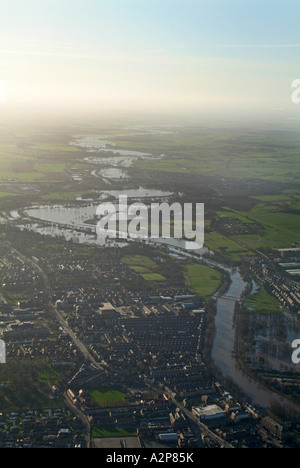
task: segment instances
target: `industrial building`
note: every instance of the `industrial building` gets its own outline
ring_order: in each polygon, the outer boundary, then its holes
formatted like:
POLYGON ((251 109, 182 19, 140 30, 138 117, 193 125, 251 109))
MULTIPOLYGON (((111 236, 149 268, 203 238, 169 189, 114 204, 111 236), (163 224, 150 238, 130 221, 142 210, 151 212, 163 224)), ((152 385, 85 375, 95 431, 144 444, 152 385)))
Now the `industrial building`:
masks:
POLYGON ((210 421, 224 418, 226 414, 224 410, 216 405, 209 405, 211 406, 203 407, 193 407, 192 410, 193 414, 201 421, 210 421))
POLYGON ((162 442, 177 442, 179 437, 177 433, 167 433, 165 434, 159 434, 159 440, 162 442))
POLYGON ((281 256, 282 257, 294 255, 299 255, 300 253, 300 248, 286 248, 284 249, 278 249, 278 251, 281 256))

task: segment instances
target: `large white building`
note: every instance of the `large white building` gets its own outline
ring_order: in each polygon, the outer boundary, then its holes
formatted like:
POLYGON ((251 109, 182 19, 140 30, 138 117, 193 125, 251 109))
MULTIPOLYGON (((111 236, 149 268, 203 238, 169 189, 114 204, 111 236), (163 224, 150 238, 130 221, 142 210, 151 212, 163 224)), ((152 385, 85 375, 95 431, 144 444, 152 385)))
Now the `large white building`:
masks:
POLYGON ((194 407, 193 406, 192 411, 195 416, 202 421, 207 421, 217 419, 224 418, 226 414, 224 410, 216 405, 209 405, 211 406, 203 407, 194 407))

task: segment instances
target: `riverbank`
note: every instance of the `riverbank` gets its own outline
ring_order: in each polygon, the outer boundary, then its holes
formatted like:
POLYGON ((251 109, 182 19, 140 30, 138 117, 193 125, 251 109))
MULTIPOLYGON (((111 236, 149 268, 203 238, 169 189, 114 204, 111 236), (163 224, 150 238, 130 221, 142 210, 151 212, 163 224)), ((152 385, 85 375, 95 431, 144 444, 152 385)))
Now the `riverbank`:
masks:
POLYGON ((246 288, 249 286, 242 277, 237 268, 231 275, 231 284, 227 292, 217 300, 216 327, 216 334, 212 354, 212 359, 225 378, 230 377, 233 381, 255 405, 265 409, 269 409, 275 404, 284 407, 287 411, 300 412, 300 407, 294 402, 270 389, 266 388, 262 383, 255 379, 250 374, 246 372, 243 363, 241 363, 237 354, 233 352, 236 338, 236 330, 234 324, 234 317, 237 301, 242 302, 246 288))

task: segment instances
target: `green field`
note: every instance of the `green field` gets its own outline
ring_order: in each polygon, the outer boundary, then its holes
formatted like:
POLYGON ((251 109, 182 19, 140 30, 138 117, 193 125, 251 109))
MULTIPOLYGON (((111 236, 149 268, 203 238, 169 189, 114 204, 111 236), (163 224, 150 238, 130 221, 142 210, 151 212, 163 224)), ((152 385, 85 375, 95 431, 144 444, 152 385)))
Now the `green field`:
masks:
POLYGON ((120 146, 143 151, 149 151, 155 154, 158 142, 163 153, 167 154, 166 158, 154 162, 149 160, 140 160, 135 163, 136 168, 153 171, 194 174, 227 177, 233 178, 271 180, 283 182, 296 181, 300 179, 300 169, 299 150, 300 142, 299 133, 269 132, 246 132, 240 133, 234 130, 218 131, 194 132, 186 129, 171 136, 167 135, 156 137, 153 142, 149 137, 146 141, 136 139, 129 143, 125 140, 117 142, 120 146))
MULTIPOLYGON (((270 203, 260 202, 251 211, 242 213, 247 219, 260 223, 263 227, 264 231, 257 234, 238 236, 233 236, 233 239, 243 243, 249 248, 257 249, 258 248, 275 248, 286 247, 296 243, 300 244, 300 230, 299 213, 290 211, 291 209, 289 203, 284 209, 280 202, 270 203)), ((295 209, 293 201, 290 199, 292 209, 295 209)))
POLYGON ((60 192, 51 192, 45 195, 42 195, 41 198, 44 201, 49 202, 47 203, 56 202, 63 202, 74 201, 80 196, 80 192, 78 190, 76 191, 70 187, 70 191, 64 190, 60 192))
POLYGON ((16 144, 8 143, 4 143, 0 145, 0 181, 12 181, 16 183, 33 183, 38 182, 44 179, 49 181, 49 177, 55 182, 57 175, 65 173, 69 163, 61 159, 64 156, 69 158, 71 154, 75 154, 78 150, 73 147, 65 145, 58 145, 54 143, 44 143, 20 146, 16 144))
POLYGON ((240 262, 244 257, 253 255, 247 248, 240 245, 235 241, 216 232, 207 232, 205 235, 205 245, 211 250, 215 253, 220 255, 232 261, 236 262, 240 262))
POLYGON ((14 193, 4 192, 0 192, 0 198, 13 197, 18 195, 14 193))
POLYGON ((50 400, 49 397, 52 393, 52 385, 60 385, 64 377, 62 374, 54 369, 46 360, 40 359, 35 359, 34 361, 26 360, 12 361, 8 360, 7 365, 0 366, 0 382, 9 382, 8 388, 0 389, 0 406, 3 411, 20 411, 38 409, 45 409, 55 407, 59 407, 63 403, 59 400, 50 400))
MULTIPOLYGON (((230 240, 236 242, 246 249, 252 250, 261 249, 268 249, 292 246, 294 244, 300 244, 300 223, 299 219, 300 211, 300 191, 294 190, 286 190, 275 195, 264 195, 253 197, 257 202, 250 210, 241 212, 228 208, 216 212, 218 217, 231 217, 236 218, 241 222, 250 224, 256 223, 258 227, 257 231, 250 234, 229 235, 230 240)), ((227 241, 224 236, 221 242, 220 236, 215 233, 208 233, 206 237, 206 244, 213 250, 217 251, 223 250, 224 256, 228 253, 233 252, 232 260, 235 255, 233 245, 229 246, 224 250, 227 241)))
POLYGON ((35 164, 34 167, 37 172, 40 172, 45 174, 50 173, 60 173, 65 172, 68 166, 67 164, 59 163, 37 163, 39 164, 35 164))
POLYGON ((245 306, 258 312, 265 313, 269 313, 282 311, 278 301, 269 294, 262 285, 259 285, 259 289, 256 293, 251 295, 246 299, 245 306))
POLYGON ((89 393, 98 405, 100 407, 105 407, 111 405, 118 405, 121 403, 125 402, 126 400, 127 395, 124 393, 116 389, 91 389, 90 388, 89 393))
POLYGON ((157 272, 159 266, 155 262, 148 257, 140 255, 133 255, 129 256, 123 257, 122 262, 129 266, 133 270, 137 273, 141 275, 141 276, 145 281, 149 281, 158 282, 166 281, 166 278, 157 272))
POLYGON ((189 287, 191 291, 198 296, 202 298, 207 299, 213 296, 218 290, 221 285, 222 281, 222 274, 219 272, 211 268, 204 265, 196 264, 190 264, 185 267, 185 273, 186 283, 189 287))
MULTIPOLYGON (((116 144, 121 148, 149 152, 156 156, 158 147, 166 157, 154 161, 145 159, 136 161, 134 166, 148 177, 154 174, 167 172, 177 177, 182 174, 235 178, 241 181, 241 186, 249 180, 271 181, 283 183, 298 183, 300 179, 300 139, 298 131, 272 130, 257 130, 215 129, 209 128, 196 133, 194 129, 184 128, 169 135, 154 136, 116 139, 116 144)), ((264 228, 248 235, 234 235, 226 237, 216 232, 206 232, 205 245, 223 258, 239 263, 246 256, 255 254, 255 250, 261 248, 271 249, 300 242, 299 225, 300 203, 300 191, 295 188, 288 189, 278 185, 278 193, 269 195, 263 194, 257 196, 253 190, 253 199, 258 203, 249 211, 238 211, 226 206, 215 213, 220 217, 234 217, 243 223, 252 224, 256 223, 264 228)))
POLYGON ((9 289, 1 288, 0 286, 0 292, 3 296, 7 302, 13 305, 17 305, 19 301, 20 302, 26 302, 31 296, 31 291, 27 290, 28 291, 21 291, 21 290, 17 292, 8 290, 9 289))
POLYGON ((243 223, 250 223, 250 224, 254 223, 254 221, 248 218, 247 218, 240 213, 236 211, 227 208, 222 211, 218 211, 217 210, 216 215, 222 218, 223 217, 228 218, 235 218, 242 222, 243 223))
MULTIPOLYGON (((219 206, 215 214, 220 217, 234 217, 244 223, 259 223, 264 229, 255 234, 226 236, 208 230, 205 237, 206 246, 225 259, 238 263, 246 256, 252 255, 254 249, 284 247, 294 243, 300 243, 299 224, 300 202, 300 192, 295 185, 300 179, 300 162, 299 158, 300 142, 299 132, 279 130, 255 130, 209 126, 202 128, 184 126, 179 129, 170 128, 171 134, 144 134, 132 136, 129 130, 122 129, 122 137, 112 138, 120 132, 117 126, 95 126, 82 122, 82 133, 99 133, 111 135, 111 141, 116 144, 116 148, 141 151, 157 156, 164 154, 164 159, 142 159, 135 161, 132 169, 139 172, 139 182, 164 183, 165 172, 169 172, 171 177, 178 181, 181 174, 239 179, 243 191, 244 179, 257 179, 261 181, 277 181, 290 183, 284 187, 278 189, 278 194, 252 194, 256 205, 249 211, 235 211, 226 200, 224 207, 219 206)), ((66 202, 73 201, 82 194, 80 189, 70 181, 67 171, 71 166, 83 169, 92 167, 84 162, 84 150, 67 144, 72 140, 73 128, 48 127, 49 135, 46 124, 42 130, 32 129, 14 129, 14 139, 10 128, 5 126, 1 129, 0 162, 0 182, 11 182, 37 185, 39 190, 34 199, 34 204, 66 202)), ((143 259, 133 258, 127 264, 146 281, 162 281, 168 274, 162 273, 147 257, 143 259)), ((0 196, 3 206, 19 199, 9 189, 6 194, 2 189, 0 196)), ((83 189, 86 193, 95 189, 93 181, 88 180, 83 189)))
POLYGON ((31 147, 31 151, 34 153, 42 154, 57 153, 63 154, 64 153, 73 153, 80 152, 80 149, 76 148, 75 146, 67 145, 63 145, 55 143, 39 143, 37 144, 36 144, 31 147))
POLYGON ((161 282, 166 281, 166 278, 161 275, 158 273, 154 273, 148 272, 150 273, 145 273, 141 274, 144 280, 148 281, 161 282))
POLYGON ((157 268, 157 264, 152 260, 148 257, 140 255, 133 255, 129 256, 123 257, 122 262, 133 268, 145 268, 149 270, 151 270, 157 268))
MULTIPOLYGON (((134 165, 140 170, 144 170, 148 175, 152 173, 163 172, 173 173, 175 178, 179 174, 226 177, 239 179, 243 185, 243 180, 252 179, 279 182, 298 183, 300 179, 300 141, 299 132, 271 131, 257 132, 237 131, 233 129, 225 131, 208 129, 198 134, 188 128, 171 136, 167 135, 144 141, 137 138, 133 142, 124 141, 118 143, 126 146, 154 153, 154 142, 159 141, 160 146, 166 157, 159 160, 139 160, 134 165)), ((234 217, 241 222, 250 224, 257 223, 263 227, 258 232, 247 235, 234 235, 226 237, 216 232, 207 232, 205 238, 205 245, 223 258, 239 263, 244 257, 255 254, 256 249, 264 248, 268 249, 291 245, 295 243, 300 244, 299 224, 300 204, 300 190, 296 188, 289 189, 278 186, 278 193, 269 195, 257 195, 253 192, 253 200, 257 201, 256 205, 249 211, 239 211, 226 207, 217 210, 216 215, 220 217, 234 217)))
POLYGON ((107 425, 105 426, 94 426, 92 429, 92 437, 95 438, 101 438, 120 437, 127 437, 136 436, 136 430, 132 428, 127 429, 114 426, 107 425))

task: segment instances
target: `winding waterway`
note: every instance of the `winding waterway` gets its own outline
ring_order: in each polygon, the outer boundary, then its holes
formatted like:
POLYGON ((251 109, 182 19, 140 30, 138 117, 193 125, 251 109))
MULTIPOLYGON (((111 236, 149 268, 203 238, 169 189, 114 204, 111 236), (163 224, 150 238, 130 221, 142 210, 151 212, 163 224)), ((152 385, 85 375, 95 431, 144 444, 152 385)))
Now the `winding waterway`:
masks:
MULTIPOLYGON (((286 409, 300 411, 299 407, 289 400, 272 391, 267 389, 241 371, 233 354, 233 350, 235 338, 235 330, 233 324, 234 313, 236 301, 241 299, 247 285, 237 268, 231 274, 231 284, 229 290, 221 297, 217 301, 217 313, 215 322, 216 328, 216 334, 212 353, 212 357, 215 363, 225 376, 231 377, 234 382, 254 404, 264 408, 269 408, 273 402, 282 405, 286 409)), ((230 272, 227 268, 218 263, 218 267, 230 272)))
MULTIPOLYGON (((272 402, 277 402, 285 407, 299 411, 299 407, 276 393, 265 388, 241 371, 233 354, 235 338, 235 332, 233 320, 236 301, 241 301, 247 284, 243 279, 238 268, 233 270, 220 263, 202 258, 203 254, 212 253, 205 248, 198 251, 182 251, 187 248, 186 241, 171 239, 159 242, 166 245, 172 255, 204 261, 211 267, 221 269, 230 274, 231 284, 227 292, 217 299, 217 312, 215 321, 216 333, 212 353, 212 358, 225 377, 230 377, 234 382, 254 404, 267 409, 272 402)), ((93 226, 87 226, 86 221, 95 217, 97 203, 92 202, 88 205, 82 206, 60 206, 32 207, 26 211, 37 223, 29 223, 27 219, 23 219, 17 211, 11 212, 11 219, 23 221, 21 228, 35 231, 45 235, 59 236, 64 235, 66 239, 81 243, 100 244, 93 232, 93 226)), ((102 136, 77 136, 72 144, 86 149, 90 152, 99 153, 86 159, 96 164, 109 164, 112 168, 104 170, 120 171, 123 177, 123 168, 130 166, 134 158, 152 158, 150 154, 133 151, 121 150, 111 141, 102 136), (106 153, 106 158, 101 157, 100 153, 106 153), (108 158, 107 153, 112 153, 112 157, 108 158)), ((165 193, 141 188, 126 194, 130 197, 145 198, 168 196, 170 192, 165 193)), ((119 192, 107 192, 109 196, 119 195, 119 192)), ((126 246, 125 242, 119 246, 126 246)), ((113 176, 119 175, 114 172, 113 176)))
MULTIPOLYGON (((238 366, 233 351, 235 339, 235 332, 233 320, 236 301, 241 301, 247 284, 242 277, 238 268, 233 270, 218 262, 203 257, 203 253, 213 255, 207 248, 189 251, 188 242, 178 239, 170 239, 166 240, 158 239, 149 243, 164 245, 171 253, 182 257, 204 262, 211 267, 220 269, 230 274, 231 282, 229 289, 222 296, 217 298, 217 312, 215 321, 216 331, 212 353, 212 358, 224 376, 230 377, 234 382, 254 404, 267 409, 272 402, 276 402, 288 408, 300 411, 298 407, 289 400, 262 386, 243 372, 238 366)), ((71 239, 75 242, 91 244, 99 244, 100 240, 91 233, 85 232, 87 227, 85 220, 91 218, 95 215, 95 203, 81 207, 59 206, 29 208, 28 214, 37 220, 51 222, 48 226, 34 224, 22 227, 46 235, 51 235, 54 229, 54 235, 64 235, 67 240, 71 239), (74 231, 75 226, 78 230, 74 231)), ((152 191, 146 191, 146 196, 153 195, 152 191)), ((127 246, 126 242, 119 246, 127 246)), ((119 243, 112 243, 113 247, 119 243)))

